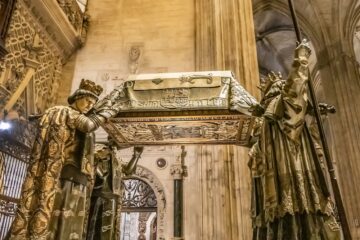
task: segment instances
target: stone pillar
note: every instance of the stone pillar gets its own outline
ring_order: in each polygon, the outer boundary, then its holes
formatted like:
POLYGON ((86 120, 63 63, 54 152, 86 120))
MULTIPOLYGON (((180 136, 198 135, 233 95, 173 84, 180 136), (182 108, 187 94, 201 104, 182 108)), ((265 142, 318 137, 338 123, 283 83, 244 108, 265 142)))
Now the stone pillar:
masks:
POLYGON ((250 210, 250 195, 251 197, 250 173, 247 166, 247 149, 242 147, 226 146, 220 146, 202 145, 197 151, 198 170, 200 193, 194 193, 199 196, 198 207, 201 218, 198 239, 204 240, 209 239, 225 239, 230 240, 251 239, 252 233, 250 210))
MULTIPOLYGON (((251 239, 252 230, 251 226, 250 203, 251 194, 249 170, 247 166, 248 156, 246 148, 231 146, 200 146, 198 150, 198 155, 201 196, 201 215, 202 219, 199 235, 200 239, 226 239, 230 240, 251 239)), ((254 97, 259 98, 260 94, 257 88, 259 84, 259 78, 253 17, 252 0, 195 0, 196 16, 196 71, 215 70, 231 70, 237 79, 254 97)))
POLYGON ((174 164, 170 167, 170 172, 174 179, 174 230, 173 239, 176 240, 183 240, 183 185, 183 179, 186 175, 186 166, 184 165, 185 155, 186 157, 185 147, 181 146, 182 151, 180 155, 174 164))
POLYGON ((330 127, 331 139, 331 143, 330 147, 332 158, 335 162, 338 173, 338 178, 348 220, 353 239, 358 239, 360 236, 360 207, 359 203, 360 195, 360 164, 359 160, 360 156, 360 146, 359 142, 360 132, 360 103, 359 65, 356 61, 351 52, 346 53, 341 50, 341 46, 332 45, 331 48, 325 50, 335 57, 329 57, 325 56, 319 59, 319 67, 326 99, 327 102, 335 106, 337 110, 336 114, 330 115, 328 121, 330 127), (331 60, 325 62, 323 59, 331 60))
POLYGON ((215 70, 230 70, 234 73, 237 80, 255 97, 259 97, 259 92, 256 87, 259 83, 259 79, 257 59, 255 33, 254 28, 252 4, 252 0, 195 0, 196 16, 196 71, 215 70))

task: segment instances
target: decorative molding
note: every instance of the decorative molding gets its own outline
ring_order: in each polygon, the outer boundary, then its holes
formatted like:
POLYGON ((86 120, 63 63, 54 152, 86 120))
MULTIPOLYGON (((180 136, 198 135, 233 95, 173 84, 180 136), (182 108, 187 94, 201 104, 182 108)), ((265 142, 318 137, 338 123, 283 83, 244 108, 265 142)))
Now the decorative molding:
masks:
POLYGON ((40 36, 44 39, 48 39, 57 50, 60 54, 59 53, 64 63, 82 44, 82 40, 81 31, 77 31, 71 23, 66 15, 59 5, 56 0, 37 1, 27 0, 18 0, 20 6, 30 9, 32 17, 35 21, 37 26, 36 30, 46 36, 40 36))
MULTIPOLYGON (((119 145, 140 144, 148 145, 193 143, 194 144, 227 144, 248 145, 250 138, 250 133, 253 122, 253 118, 245 115, 237 114, 227 115, 208 115, 198 116, 158 117, 125 117, 111 119, 104 128, 114 139, 119 145)), ((185 115, 184 112, 180 112, 185 115)))
POLYGON ((184 167, 181 163, 178 163, 171 165, 170 169, 170 173, 173 177, 175 180, 179 180, 183 179, 185 172, 185 165, 184 167))

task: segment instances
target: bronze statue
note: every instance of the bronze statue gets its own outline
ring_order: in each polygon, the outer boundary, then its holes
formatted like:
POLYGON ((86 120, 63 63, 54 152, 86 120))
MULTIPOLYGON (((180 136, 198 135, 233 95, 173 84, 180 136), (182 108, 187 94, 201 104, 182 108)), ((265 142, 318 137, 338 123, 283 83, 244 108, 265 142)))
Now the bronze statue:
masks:
POLYGON ((89 80, 82 80, 79 88, 68 99, 70 106, 57 106, 50 108, 42 115, 38 125, 39 131, 33 147, 29 169, 23 187, 20 203, 16 216, 8 237, 12 240, 34 239, 38 240, 53 239, 61 240, 68 239, 82 239, 85 232, 87 205, 94 175, 93 149, 94 139, 93 131, 97 129, 99 125, 118 113, 118 109, 112 104, 111 100, 104 100, 101 106, 94 111, 93 107, 102 91, 101 87, 89 80))
POLYGON ((272 239, 284 240, 293 239, 321 239, 325 240, 340 239, 340 228, 334 216, 333 208, 330 196, 313 141, 305 122, 305 117, 309 110, 307 95, 308 67, 308 60, 311 52, 307 42, 303 41, 295 50, 295 57, 290 74, 287 80, 283 80, 280 74, 271 73, 261 84, 261 89, 263 93, 261 104, 254 108, 254 115, 258 116, 253 135, 259 138, 251 149, 249 165, 253 179, 252 196, 253 240, 272 239))
POLYGON ((134 147, 134 152, 130 161, 126 164, 121 164, 116 157, 111 147, 104 145, 98 145, 100 148, 95 152, 96 172, 95 183, 91 197, 91 202, 90 209, 88 230, 86 240, 111 240, 120 239, 119 232, 119 224, 120 218, 119 211, 121 207, 121 198, 122 194, 121 183, 123 176, 132 174, 135 171, 137 163, 143 151, 143 147, 134 147))

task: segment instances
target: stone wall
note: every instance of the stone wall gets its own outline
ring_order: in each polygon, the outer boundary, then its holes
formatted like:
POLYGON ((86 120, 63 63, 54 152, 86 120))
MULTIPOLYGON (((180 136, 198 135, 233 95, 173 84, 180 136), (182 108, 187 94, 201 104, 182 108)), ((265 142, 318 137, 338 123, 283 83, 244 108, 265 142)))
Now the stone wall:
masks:
MULTIPOLYGON (((106 0, 89 2, 88 11, 91 16, 86 46, 79 51, 74 61, 65 66, 64 69, 69 69, 66 81, 71 81, 71 70, 74 66, 72 92, 77 88, 81 78, 93 79, 104 87, 104 95, 127 78, 129 74, 205 70, 232 70, 249 91, 256 95, 254 90, 258 80, 254 39, 252 28, 251 1, 242 2, 235 6, 238 10, 232 13, 243 22, 235 25, 227 14, 234 6, 228 0, 221 13, 221 28, 213 26, 218 34, 207 36, 206 31, 207 27, 200 22, 206 20, 206 4, 192 0, 157 1, 149 0, 106 0), (218 47, 213 49, 212 42, 216 40, 218 47), (241 15, 245 7, 249 14, 241 15), (206 65, 206 61, 217 63, 213 65, 206 65), (233 47, 238 50, 231 55, 233 47), (207 50, 215 53, 208 55, 207 50)), ((188 153, 185 162, 188 168, 188 176, 184 178, 184 239, 249 239, 251 234, 250 217, 250 179, 247 167, 247 149, 228 146, 189 146, 185 147, 188 153)), ((166 200, 164 212, 164 221, 162 237, 172 240, 173 234, 173 177, 170 173, 170 167, 176 160, 181 151, 179 146, 166 146, 161 147, 146 147, 139 164, 147 169, 155 175, 164 191, 166 200), (165 158, 168 166, 160 170, 155 163, 158 158, 165 158)), ((119 153, 126 161, 130 156, 131 150, 124 150, 119 153)), ((100 130, 97 134, 97 140, 105 141, 106 134, 100 130)), ((210 22, 216 18, 217 9, 209 14, 210 22)))
POLYGON ((81 78, 88 78, 96 81, 104 86, 107 92, 131 73, 175 72, 182 71, 191 71, 195 70, 194 61, 194 8, 192 0, 182 0, 170 1, 159 0, 155 1, 147 0, 140 1, 126 0, 119 1, 115 0, 100 1, 89 1, 88 11, 91 15, 87 44, 77 55, 73 85, 73 90, 77 87, 81 78))
MULTIPOLYGON (((68 70, 64 80, 73 78, 72 90, 76 89, 81 79, 86 78, 94 80, 104 87, 104 95, 127 78, 130 73, 145 73, 195 71, 195 41, 194 4, 193 0, 176 0, 172 1, 156 0, 135 0, 107 0, 105 1, 89 1, 88 11, 91 16, 86 45, 78 53, 75 59, 63 67, 68 70), (73 77, 70 71, 74 66, 73 77)), ((166 202, 164 210, 158 213, 158 217, 162 214, 164 218, 162 222, 158 220, 158 238, 172 239, 173 233, 173 178, 170 173, 170 166, 174 163, 177 154, 181 154, 179 145, 163 147, 146 147, 142 157, 139 161, 139 165, 149 170, 159 181, 157 188, 162 188, 166 202), (156 162, 157 158, 164 158, 167 162, 166 167, 161 169, 157 167, 156 162)), ((132 149, 128 149, 120 152, 119 156, 126 161, 131 158, 132 149)), ((190 147, 187 161, 196 163, 194 147, 190 147)), ((185 231, 187 235, 197 231, 195 227, 186 222, 185 231)), ((106 140, 104 132, 100 130, 97 134, 97 140, 106 140)), ((193 184, 193 176, 184 181, 186 186, 193 184)), ((69 89, 64 89, 62 102, 65 102, 69 89)), ((185 190, 185 198, 192 193, 185 190)), ((191 239, 185 235, 185 239, 191 239)), ((160 198, 157 203, 161 203, 160 198)))

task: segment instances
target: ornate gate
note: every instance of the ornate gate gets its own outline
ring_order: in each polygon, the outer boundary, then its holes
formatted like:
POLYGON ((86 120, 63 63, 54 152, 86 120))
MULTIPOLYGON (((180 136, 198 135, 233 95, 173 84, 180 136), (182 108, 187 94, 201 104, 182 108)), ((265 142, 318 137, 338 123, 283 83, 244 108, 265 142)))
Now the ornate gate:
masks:
POLYGON ((11 225, 15 215, 21 192, 22 185, 25 178, 29 163, 30 149, 27 144, 30 142, 14 138, 13 136, 21 136, 15 130, 11 132, 2 130, 0 133, 0 240, 4 239, 11 225))

